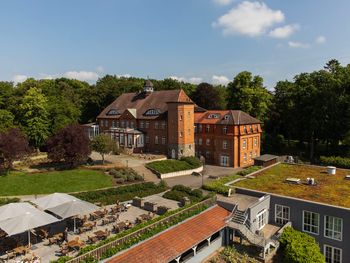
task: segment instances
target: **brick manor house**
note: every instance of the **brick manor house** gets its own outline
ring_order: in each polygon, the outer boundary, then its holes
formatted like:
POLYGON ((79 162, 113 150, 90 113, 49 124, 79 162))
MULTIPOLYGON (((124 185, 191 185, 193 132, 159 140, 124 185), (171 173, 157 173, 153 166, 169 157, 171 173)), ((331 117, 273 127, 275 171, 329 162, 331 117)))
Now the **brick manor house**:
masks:
POLYGON ((253 158, 260 156, 261 122, 244 112, 237 110, 206 110, 198 106, 187 96, 183 90, 174 90, 154 91, 152 82, 147 80, 142 92, 122 94, 99 114, 95 125, 88 126, 89 138, 101 132, 108 134, 122 147, 128 148, 134 152, 146 152, 164 154, 173 159, 188 156, 204 157, 207 164, 235 167, 242 167, 254 164, 253 158))

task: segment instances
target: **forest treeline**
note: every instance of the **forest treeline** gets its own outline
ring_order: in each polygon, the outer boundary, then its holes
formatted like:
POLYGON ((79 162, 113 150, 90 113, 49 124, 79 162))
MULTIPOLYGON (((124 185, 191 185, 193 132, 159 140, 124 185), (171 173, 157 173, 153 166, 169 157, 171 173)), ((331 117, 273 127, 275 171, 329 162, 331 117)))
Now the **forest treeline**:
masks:
MULTIPOLYGON (((331 60, 322 69, 309 73, 300 73, 291 80, 283 80, 278 82, 271 92, 264 85, 262 77, 254 75, 247 71, 240 72, 225 86, 220 85, 216 86, 206 83, 202 83, 198 85, 181 82, 173 79, 155 80, 151 79, 156 90, 182 89, 200 106, 207 109, 240 109, 259 119, 263 122, 263 152, 282 154, 295 154, 312 160, 320 155, 331 155, 350 156, 350 65, 343 66, 336 60, 331 60)), ((8 82, 4 81, 0 82, 0 132, 7 130, 12 127, 17 127, 25 133, 31 146, 37 148, 41 147, 50 136, 70 124, 77 123, 87 123, 95 121, 96 116, 109 104, 122 93, 142 90, 145 79, 132 77, 120 77, 113 75, 107 75, 97 80, 96 84, 92 85, 82 81, 63 78, 38 80, 31 78, 21 83, 8 82)))

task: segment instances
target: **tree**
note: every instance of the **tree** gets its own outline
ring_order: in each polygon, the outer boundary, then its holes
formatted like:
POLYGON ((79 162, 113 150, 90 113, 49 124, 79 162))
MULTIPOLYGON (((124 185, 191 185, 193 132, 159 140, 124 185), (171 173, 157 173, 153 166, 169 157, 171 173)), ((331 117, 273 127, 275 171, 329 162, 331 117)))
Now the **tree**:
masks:
POLYGON ((91 146, 92 150, 97 152, 101 154, 102 159, 102 163, 104 164, 105 158, 105 154, 107 154, 117 148, 116 142, 113 141, 110 136, 109 136, 105 134, 98 134, 91 142, 91 146))
POLYGON ((7 170, 13 168, 13 160, 20 159, 26 155, 29 151, 28 141, 22 132, 19 129, 14 128, 0 133, 0 170, 6 169, 7 170))
POLYGON ((199 106, 204 108, 208 110, 220 110, 224 108, 224 103, 221 96, 220 97, 219 89, 210 84, 206 83, 200 83, 197 87, 197 89, 193 92, 191 97, 194 102, 199 106))
POLYGON ((307 234, 293 229, 292 227, 286 227, 283 232, 279 240, 281 244, 281 246, 283 257, 283 262, 288 263, 325 263, 325 259, 321 252, 319 247, 314 238, 307 234))
POLYGON ((252 73, 245 71, 243 71, 236 76, 233 81, 228 84, 228 98, 227 105, 228 109, 241 110, 257 118, 262 121, 266 120, 266 116, 272 97, 271 93, 263 86, 263 79, 259 76, 252 76, 252 73))
POLYGON ((71 167, 75 167, 88 158, 91 152, 89 145, 89 139, 84 129, 81 125, 76 124, 72 124, 64 128, 59 131, 53 136, 48 139, 46 145, 48 154, 48 158, 53 161, 58 162, 62 161, 67 164, 71 167))
POLYGON ((9 111, 0 109, 0 132, 5 131, 14 126, 14 115, 10 112, 9 111))
POLYGON ((49 129, 48 122, 49 124, 48 115, 47 107, 48 109, 47 98, 43 94, 41 90, 37 88, 33 87, 28 90, 25 94, 21 104, 20 103, 19 107, 21 114, 21 123, 27 136, 28 136, 30 144, 37 148, 43 145, 43 144, 49 135, 49 129))

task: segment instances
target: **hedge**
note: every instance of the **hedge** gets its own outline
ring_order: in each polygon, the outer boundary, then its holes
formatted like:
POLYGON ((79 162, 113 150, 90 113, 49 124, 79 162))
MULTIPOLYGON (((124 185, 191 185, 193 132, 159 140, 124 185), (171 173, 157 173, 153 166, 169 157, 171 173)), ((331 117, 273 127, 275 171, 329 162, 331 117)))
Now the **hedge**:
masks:
POLYGON ((18 198, 0 198, 0 206, 5 205, 11 203, 16 203, 20 201, 20 199, 18 198))
POLYGON ((103 205, 108 205, 115 204, 117 200, 123 202, 124 201, 130 200, 136 196, 143 197, 163 192, 167 190, 168 188, 165 182, 161 181, 158 185, 152 182, 148 182, 129 185, 112 188, 107 189, 103 190, 92 191, 74 194, 77 198, 93 203, 100 203, 103 205))
POLYGON ((325 263, 325 259, 321 252, 318 244, 316 243, 315 238, 305 233, 296 230, 291 227, 286 227, 283 232, 279 240, 280 241, 283 258, 283 263, 325 263))
POLYGON ((202 164, 198 158, 194 157, 183 157, 179 160, 170 160, 156 161, 146 164, 146 167, 159 173, 162 174, 180 171, 194 169, 199 167, 203 165, 202 164))
POLYGON ((109 174, 114 177, 116 182, 121 184, 125 182, 143 181, 143 177, 136 172, 136 171, 131 168, 114 168, 109 171, 109 174))
POLYGON ((330 165, 335 166, 339 168, 341 168, 350 169, 350 158, 345 158, 337 156, 325 157, 327 156, 321 156, 320 159, 321 164, 324 165, 330 165))
POLYGON ((195 189, 193 190, 189 187, 188 187, 181 185, 175 185, 171 190, 166 192, 162 197, 180 202, 182 202, 185 196, 186 197, 192 202, 192 203, 201 201, 204 197, 203 196, 203 192, 199 189, 195 189))
POLYGON ((237 175, 244 176, 257 171, 261 169, 261 167, 259 166, 251 166, 243 170, 238 172, 237 175))
POLYGON ((229 186, 225 186, 225 184, 236 179, 240 178, 240 176, 235 174, 235 175, 228 176, 205 183, 202 188, 206 190, 215 192, 219 194, 226 195, 227 195, 230 188, 229 186))

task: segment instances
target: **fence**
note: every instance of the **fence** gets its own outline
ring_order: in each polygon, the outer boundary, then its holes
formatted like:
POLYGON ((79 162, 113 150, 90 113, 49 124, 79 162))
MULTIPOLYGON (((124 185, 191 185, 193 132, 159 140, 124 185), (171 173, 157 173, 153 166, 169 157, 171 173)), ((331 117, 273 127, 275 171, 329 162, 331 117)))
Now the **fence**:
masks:
POLYGON ((67 261, 67 263, 78 263, 82 261, 87 258, 93 257, 99 260, 106 251, 111 248, 121 245, 129 240, 142 234, 148 230, 168 222, 180 215, 187 212, 192 211, 203 205, 213 206, 216 202, 215 197, 204 200, 194 205, 184 209, 158 221, 133 232, 125 236, 110 242, 84 254, 67 261))

